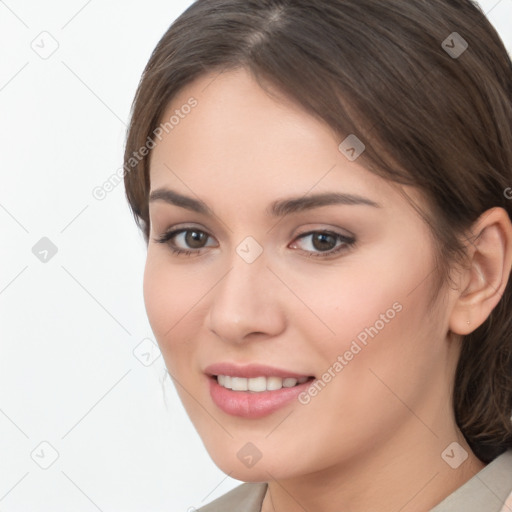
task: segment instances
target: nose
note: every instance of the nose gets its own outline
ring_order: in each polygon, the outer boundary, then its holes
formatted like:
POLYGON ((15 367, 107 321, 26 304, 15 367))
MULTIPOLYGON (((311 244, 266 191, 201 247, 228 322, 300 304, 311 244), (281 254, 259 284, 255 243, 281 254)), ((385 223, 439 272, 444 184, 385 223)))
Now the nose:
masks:
POLYGON ((286 317, 284 310, 285 290, 283 285, 269 268, 263 254, 255 262, 247 263, 236 252, 230 262, 230 269, 211 292, 208 320, 208 328, 221 339, 228 343, 239 344, 254 338, 264 339, 278 335, 286 328, 286 317))

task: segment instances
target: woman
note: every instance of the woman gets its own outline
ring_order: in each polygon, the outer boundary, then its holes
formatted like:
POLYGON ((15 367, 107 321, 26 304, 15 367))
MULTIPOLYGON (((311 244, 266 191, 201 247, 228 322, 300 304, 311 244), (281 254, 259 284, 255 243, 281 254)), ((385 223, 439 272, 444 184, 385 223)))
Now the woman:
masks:
POLYGON ((157 46, 145 70, 134 101, 125 154, 125 184, 128 201, 148 245, 143 291, 149 320, 181 400, 213 460, 228 476, 246 482, 201 511, 402 511, 512 511, 512 451, 512 317, 511 312, 512 220, 512 64, 502 42, 479 8, 467 0, 198 0, 170 27, 157 46))

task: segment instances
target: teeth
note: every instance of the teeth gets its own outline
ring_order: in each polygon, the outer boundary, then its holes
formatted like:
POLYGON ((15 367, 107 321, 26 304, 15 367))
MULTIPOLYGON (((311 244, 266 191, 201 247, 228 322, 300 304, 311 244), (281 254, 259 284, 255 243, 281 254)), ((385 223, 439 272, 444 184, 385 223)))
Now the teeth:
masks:
POLYGON ((267 390, 271 391, 272 390, 278 390, 282 388, 282 382, 283 384, 282 378, 276 377, 267 377, 267 390))
POLYGON ((285 378, 282 383, 283 387, 287 387, 287 388, 295 386, 297 383, 297 379, 293 378, 285 378))
POLYGON ((257 392, 266 391, 266 378, 264 377, 256 377, 258 378, 253 378, 247 379, 248 383, 248 390, 250 391, 257 392))
POLYGON ((231 389, 235 391, 245 391, 258 392, 279 390, 284 387, 289 388, 305 382, 310 378, 308 377, 302 377, 298 379, 293 378, 267 377, 263 376, 254 378, 232 377, 233 376, 218 375, 217 380, 218 384, 227 389, 231 389))
POLYGON ((231 380, 231 389, 235 391, 247 391, 248 389, 248 379, 246 378, 236 377, 232 377, 231 380))

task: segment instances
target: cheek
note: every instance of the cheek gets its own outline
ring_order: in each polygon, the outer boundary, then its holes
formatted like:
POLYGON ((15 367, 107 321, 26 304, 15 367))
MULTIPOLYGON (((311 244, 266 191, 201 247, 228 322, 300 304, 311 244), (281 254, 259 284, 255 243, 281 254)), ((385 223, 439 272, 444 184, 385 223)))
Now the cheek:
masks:
POLYGON ((197 288, 196 280, 186 272, 176 268, 172 269, 161 255, 152 253, 149 249, 144 272, 143 293, 145 306, 148 319, 169 371, 174 359, 182 359, 194 349, 194 330, 199 328, 200 324, 197 320, 197 307, 192 306, 198 302, 197 296, 201 293, 197 288))
POLYGON ((334 327, 338 334, 334 341, 323 346, 327 369, 338 361, 336 377, 322 399, 324 407, 331 403, 343 403, 343 408, 339 420, 349 417, 357 424, 366 424, 369 418, 380 417, 382 434, 390 434, 399 422, 411 414, 408 408, 419 408, 425 402, 429 389, 439 377, 436 372, 444 353, 439 338, 439 327, 435 315, 430 314, 427 302, 430 281, 426 280, 411 293, 417 282, 417 272, 411 271, 408 276, 404 271, 400 279, 381 279, 382 291, 376 287, 371 288, 357 297, 344 296, 344 300, 352 299, 345 303, 345 314, 340 316, 334 327))
MULTIPOLYGON (((439 338, 441 318, 430 310, 427 303, 432 279, 425 278, 431 273, 431 261, 427 252, 422 254, 412 246, 405 254, 406 247, 401 245, 400 251, 393 249, 380 251, 377 258, 372 257, 371 261, 354 260, 354 264, 330 276, 325 276, 315 283, 323 293, 308 293, 313 310, 332 331, 330 336, 310 338, 317 340, 316 347, 326 371, 330 368, 337 375, 343 375, 331 389, 338 388, 343 395, 349 389, 356 389, 368 399, 387 393, 386 388, 369 369, 373 369, 389 385, 394 383, 400 388, 410 388, 412 383, 424 378, 440 351, 440 347, 433 338, 439 338)), ((315 322, 316 327, 321 326, 320 322, 315 322)))
MULTIPOLYGON (((322 354, 331 359, 349 349, 353 340, 359 340, 363 347, 365 342, 376 336, 380 338, 390 331, 390 325, 402 322, 405 315, 404 310, 411 308, 411 300, 416 294, 407 295, 421 279, 419 269, 404 268, 397 262, 393 271, 387 267, 387 256, 381 251, 378 258, 353 260, 322 274, 318 272, 313 279, 306 279, 302 276, 297 276, 292 282, 291 286, 298 296, 307 298, 308 311, 300 309, 300 313, 297 317, 299 323, 308 330, 307 339, 315 340, 315 344, 322 354)), ((414 305, 416 309, 422 309, 423 305, 418 303, 414 305)), ((414 318, 417 313, 411 312, 414 318)))
MULTIPOLYGON (((391 331, 390 326, 405 325, 418 326, 421 322, 424 314, 428 313, 427 296, 432 282, 428 277, 432 274, 433 262, 430 247, 425 243, 413 243, 399 239, 382 245, 376 250, 360 255, 350 261, 350 265, 337 275, 333 275, 330 283, 326 283, 323 304, 319 307, 330 314, 329 320, 338 336, 354 338, 361 334, 364 341, 364 333, 370 336, 369 331, 379 336, 391 331)), ((399 337, 404 338, 406 333, 399 337)))
POLYGON ((151 256, 151 250, 149 250, 144 271, 143 286, 143 292, 144 300, 147 316, 153 331, 159 343, 162 341, 166 332, 172 325, 172 319, 168 316, 168 312, 174 310, 172 296, 169 292, 172 285, 168 278, 159 271, 159 266, 155 258, 151 256))

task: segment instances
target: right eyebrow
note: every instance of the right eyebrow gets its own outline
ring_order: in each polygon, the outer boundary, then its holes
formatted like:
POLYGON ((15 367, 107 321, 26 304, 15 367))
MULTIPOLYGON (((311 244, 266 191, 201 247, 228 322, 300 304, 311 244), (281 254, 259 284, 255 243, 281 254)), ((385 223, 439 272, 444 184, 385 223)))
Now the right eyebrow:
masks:
POLYGON ((213 216, 213 212, 203 201, 186 196, 167 188, 159 188, 152 192, 149 197, 149 202, 160 201, 199 213, 204 215, 213 216))

